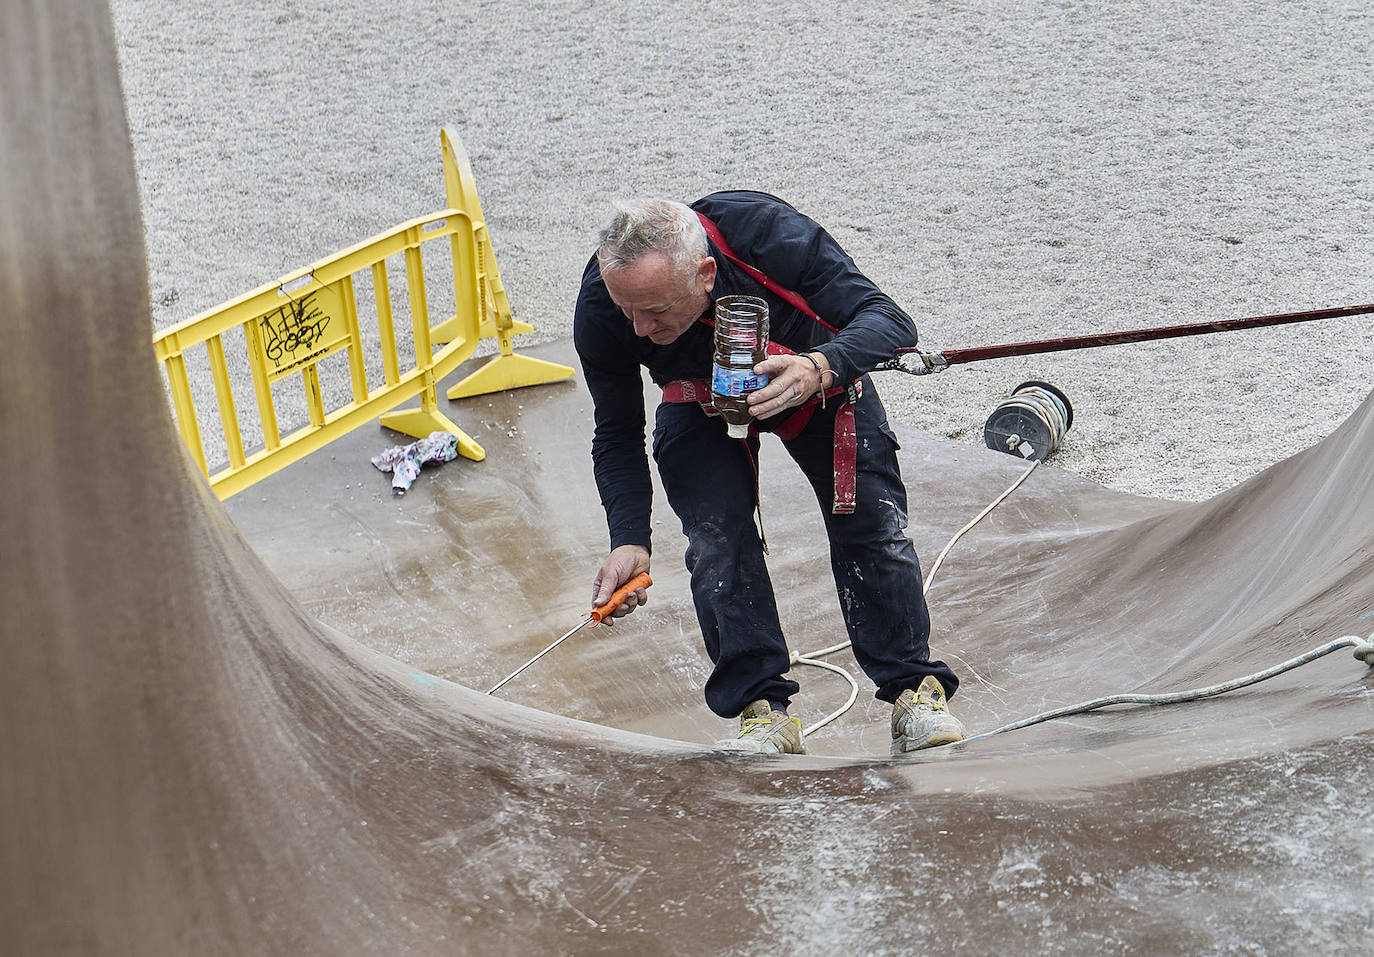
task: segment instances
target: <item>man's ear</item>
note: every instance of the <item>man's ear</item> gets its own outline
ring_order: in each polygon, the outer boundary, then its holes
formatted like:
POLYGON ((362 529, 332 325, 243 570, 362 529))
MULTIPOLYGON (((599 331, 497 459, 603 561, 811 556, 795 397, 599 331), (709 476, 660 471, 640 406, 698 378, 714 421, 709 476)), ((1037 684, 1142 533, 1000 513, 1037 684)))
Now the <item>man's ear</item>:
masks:
POLYGON ((713 257, 708 256, 699 262, 697 273, 697 277, 701 282, 704 291, 708 293, 712 291, 717 274, 717 263, 713 257))

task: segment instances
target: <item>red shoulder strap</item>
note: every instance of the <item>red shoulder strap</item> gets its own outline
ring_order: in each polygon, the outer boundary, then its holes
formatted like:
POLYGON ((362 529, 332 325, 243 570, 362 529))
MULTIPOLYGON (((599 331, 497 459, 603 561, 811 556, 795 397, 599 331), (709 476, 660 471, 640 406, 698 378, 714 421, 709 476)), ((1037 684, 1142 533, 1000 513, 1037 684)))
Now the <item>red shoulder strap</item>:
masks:
POLYGON ((838 329, 819 317, 802 296, 794 291, 784 288, 762 272, 740 259, 728 245, 716 224, 699 211, 697 215, 710 239, 726 258, 742 269, 766 288, 833 333, 838 334, 838 329))

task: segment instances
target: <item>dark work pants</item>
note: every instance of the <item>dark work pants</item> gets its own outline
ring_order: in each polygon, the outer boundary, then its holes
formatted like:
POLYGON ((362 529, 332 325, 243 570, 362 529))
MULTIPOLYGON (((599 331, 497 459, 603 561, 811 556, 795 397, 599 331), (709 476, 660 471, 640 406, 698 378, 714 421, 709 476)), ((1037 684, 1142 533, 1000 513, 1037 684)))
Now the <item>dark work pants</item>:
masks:
MULTIPOLYGON (((709 416, 695 403, 663 403, 657 408, 653 452, 670 503, 689 541, 685 559, 705 648, 715 667, 705 686, 705 699, 712 711, 725 718, 736 717, 751 702, 762 698, 785 706, 799 685, 783 677, 791 665, 754 517, 754 471, 743 440, 729 438, 722 418, 709 416)), ((897 463, 897 445, 875 390, 865 378, 864 394, 856 408, 857 456, 856 510, 850 515, 832 514, 834 418, 838 402, 817 410, 803 432, 783 444, 812 485, 822 508, 840 605, 857 663, 877 686, 876 698, 891 703, 905 688, 915 688, 926 675, 934 675, 952 696, 959 680, 944 663, 928 661, 929 618, 917 555, 904 530, 907 523, 906 494, 897 463)), ((750 453, 757 462, 758 439, 750 436, 750 453)))

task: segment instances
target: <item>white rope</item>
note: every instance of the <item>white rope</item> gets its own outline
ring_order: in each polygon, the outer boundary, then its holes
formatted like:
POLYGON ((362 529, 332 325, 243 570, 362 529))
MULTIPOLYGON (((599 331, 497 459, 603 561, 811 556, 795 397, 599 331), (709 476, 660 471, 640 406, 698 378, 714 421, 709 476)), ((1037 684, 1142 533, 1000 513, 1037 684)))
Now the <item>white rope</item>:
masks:
MULTIPOLYGON (((851 647, 851 642, 847 641, 816 651, 807 653, 791 652, 790 663, 820 667, 841 675, 850 683, 852 690, 846 703, 838 709, 804 730, 803 735, 808 736, 839 718, 851 708, 857 699, 859 688, 857 681, 843 668, 818 660, 822 657, 851 647)), ((962 528, 955 533, 939 554, 930 569, 923 584, 923 596, 928 593, 939 569, 955 543, 989 514, 1021 485, 1039 465, 1040 461, 1032 461, 1016 480, 962 528)), ((989 682, 968 666, 968 670, 982 683, 1005 693, 1010 692, 989 682)))
POLYGON ((1037 460, 1032 462, 1013 483, 954 535, 939 554, 931 567, 923 587, 923 595, 928 593, 936 574, 955 543, 999 505, 1027 479, 1041 462, 1037 460))
POLYGON ((809 736, 846 712, 855 702, 859 693, 859 684, 849 672, 840 667, 824 661, 794 653, 791 656, 791 663, 807 665, 824 669, 840 675, 848 681, 851 687, 850 695, 845 703, 841 708, 814 724, 804 729, 803 736, 809 736))
POLYGON ((1342 648, 1352 647, 1356 658, 1374 667, 1374 634, 1367 639, 1349 634, 1279 664, 1247 676, 1207 687, 1178 692, 1157 694, 1120 694, 1100 698, 1042 713, 992 730, 967 737, 967 741, 1020 729, 1054 719, 1088 712, 1112 705, 1121 704, 1164 705, 1196 700, 1219 695, 1263 681, 1311 662, 1342 648))
MULTIPOLYGON (((1203 699, 1246 687, 1304 665, 1342 648, 1352 647, 1356 658, 1374 668, 1374 633, 1368 639, 1348 635, 1262 671, 1216 685, 1185 691, 1160 694, 1121 694, 1103 697, 1046 712, 963 739, 968 741, 1016 730, 1058 718, 1084 713, 1119 704, 1162 705, 1203 699)), ((808 736, 839 718, 851 708, 857 699, 859 684, 848 671, 817 659, 850 647, 851 643, 847 641, 813 652, 791 654, 791 662, 823 668, 841 675, 851 684, 851 694, 844 705, 803 731, 808 736)), ((955 543, 999 505, 1027 479, 1041 462, 1033 460, 1027 469, 1004 491, 953 536, 938 555, 923 584, 923 595, 928 593, 939 569, 955 543)), ((984 685, 1006 693, 1011 693, 980 676, 967 662, 963 662, 968 671, 984 685)))

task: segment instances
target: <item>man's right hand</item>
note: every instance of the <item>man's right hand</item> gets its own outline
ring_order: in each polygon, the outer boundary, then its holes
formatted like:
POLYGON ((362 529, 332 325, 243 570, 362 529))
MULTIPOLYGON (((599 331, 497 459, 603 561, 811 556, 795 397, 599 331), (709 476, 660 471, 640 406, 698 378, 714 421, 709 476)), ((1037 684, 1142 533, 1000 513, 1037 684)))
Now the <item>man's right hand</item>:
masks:
MULTIPOLYGON (((647 548, 637 545, 622 545, 612 550, 598 572, 593 586, 593 606, 598 608, 608 601, 617 589, 635 576, 650 571, 650 554, 647 548)), ((635 608, 647 603, 647 591, 643 588, 639 588, 629 594, 624 602, 612 611, 611 615, 602 621, 611 626, 614 619, 630 614, 635 608)))

